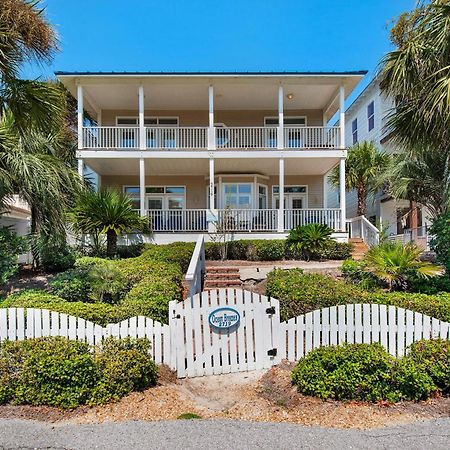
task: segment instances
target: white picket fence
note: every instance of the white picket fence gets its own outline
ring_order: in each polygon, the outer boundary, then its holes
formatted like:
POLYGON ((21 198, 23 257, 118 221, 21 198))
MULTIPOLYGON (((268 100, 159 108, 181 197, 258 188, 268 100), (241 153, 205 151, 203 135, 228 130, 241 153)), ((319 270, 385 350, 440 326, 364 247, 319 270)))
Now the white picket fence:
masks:
POLYGON ((220 289, 197 294, 182 302, 169 302, 169 326, 144 317, 135 317, 103 327, 80 318, 42 309, 5 308, 0 310, 0 340, 21 340, 29 338, 48 336, 61 336, 94 344, 100 343, 106 336, 125 337, 144 337, 150 340, 155 363, 164 363, 176 370, 179 378, 246 371, 269 368, 284 359, 295 361, 317 347, 346 343, 368 343, 379 342, 394 356, 403 356, 408 346, 416 340, 435 338, 450 339, 450 324, 420 313, 392 306, 372 304, 350 304, 321 309, 291 319, 287 322, 280 322, 278 300, 239 289, 220 289), (218 329, 209 324, 209 315, 222 307, 239 312, 240 322, 230 329, 218 329))

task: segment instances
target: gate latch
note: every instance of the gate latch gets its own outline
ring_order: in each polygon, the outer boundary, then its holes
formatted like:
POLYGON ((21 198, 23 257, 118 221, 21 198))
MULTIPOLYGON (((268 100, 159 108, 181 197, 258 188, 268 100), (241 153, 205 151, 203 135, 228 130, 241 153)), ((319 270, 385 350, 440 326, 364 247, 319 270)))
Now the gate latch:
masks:
POLYGON ((275 307, 273 306, 266 309, 266 314, 271 315, 275 314, 276 312, 275 307))
POLYGON ((273 357, 277 355, 277 348, 272 348, 274 349, 269 349, 267 353, 269 357, 270 356, 274 356, 273 357))

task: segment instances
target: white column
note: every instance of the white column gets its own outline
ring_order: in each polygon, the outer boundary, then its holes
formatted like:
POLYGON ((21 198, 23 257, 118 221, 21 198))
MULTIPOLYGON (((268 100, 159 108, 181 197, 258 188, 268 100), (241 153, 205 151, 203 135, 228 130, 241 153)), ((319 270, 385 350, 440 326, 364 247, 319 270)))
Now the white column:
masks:
POLYGON ((100 109, 97 113, 97 126, 100 127, 102 126, 102 110, 100 109))
POLYGON ((345 176, 345 158, 341 158, 339 164, 340 182, 339 186, 340 196, 341 221, 341 231, 346 231, 346 199, 345 176))
POLYGON ((84 163, 83 159, 78 159, 78 172, 79 176, 83 179, 84 169, 84 163))
POLYGON ((142 218, 146 215, 145 198, 145 162, 144 158, 140 158, 139 163, 140 188, 140 214, 142 218))
POLYGON ((327 183, 328 172, 323 175, 323 207, 324 209, 328 208, 327 189, 328 188, 327 183))
POLYGON ((278 232, 284 232, 284 159, 280 157, 279 164, 279 200, 278 221, 278 232))
POLYGON ((209 118, 208 141, 208 149, 211 150, 215 150, 216 146, 215 137, 214 122, 215 124, 214 115, 214 88, 211 84, 209 87, 208 93, 209 103, 209 118))
POLYGON ((84 112, 83 89, 82 85, 77 85, 77 108, 78 130, 78 149, 82 149, 83 147, 83 130, 84 112))
POLYGON ((280 85, 278 91, 278 115, 279 121, 277 141, 277 148, 279 149, 283 149, 284 147, 284 90, 282 85, 280 85))
POLYGON ((144 120, 145 116, 145 105, 144 98, 145 100, 144 92, 144 88, 141 84, 141 86, 139 86, 139 147, 142 151, 146 149, 145 128, 145 124, 144 120))
POLYGON ((214 210, 216 209, 214 192, 214 158, 210 157, 209 162, 209 202, 210 210, 214 210))
POLYGON ((345 142, 345 89, 343 85, 341 85, 340 88, 339 92, 339 96, 340 102, 339 109, 340 115, 339 113, 340 133, 340 146, 343 150, 346 147, 345 142))

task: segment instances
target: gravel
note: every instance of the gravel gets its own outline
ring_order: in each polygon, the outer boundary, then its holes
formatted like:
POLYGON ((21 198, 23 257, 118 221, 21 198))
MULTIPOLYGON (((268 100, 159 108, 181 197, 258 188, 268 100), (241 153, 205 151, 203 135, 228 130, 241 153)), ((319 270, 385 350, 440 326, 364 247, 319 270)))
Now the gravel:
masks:
POLYGON ((265 449, 290 449, 294 448, 313 449, 399 449, 418 450, 431 449, 436 450, 449 448, 450 428, 450 419, 446 418, 401 426, 364 431, 331 429, 276 423, 257 423, 237 421, 199 420, 187 420, 152 422, 136 421, 90 425, 67 425, 57 426, 45 423, 15 419, 7 420, 0 420, 0 449, 7 449, 136 449, 265 449))

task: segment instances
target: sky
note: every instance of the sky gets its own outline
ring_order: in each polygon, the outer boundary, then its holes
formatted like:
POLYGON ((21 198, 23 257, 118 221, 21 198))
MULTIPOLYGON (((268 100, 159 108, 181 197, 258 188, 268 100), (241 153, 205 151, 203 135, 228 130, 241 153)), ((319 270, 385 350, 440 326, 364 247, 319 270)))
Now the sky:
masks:
POLYGON ((354 95, 369 81, 383 55, 390 50, 389 28, 399 14, 414 7, 416 0, 221 0, 186 0, 43 0, 48 19, 56 28, 60 43, 60 50, 51 65, 43 67, 28 66, 22 71, 25 78, 51 77, 54 71, 267 71, 330 71, 369 70, 369 75, 354 95))

